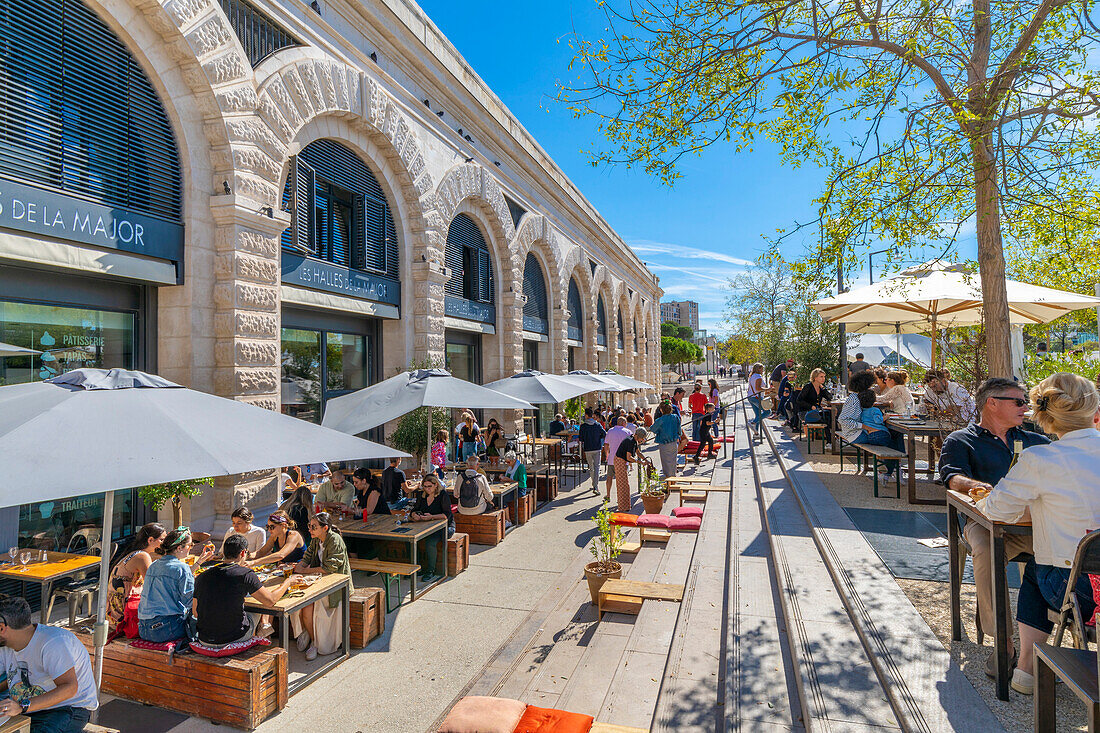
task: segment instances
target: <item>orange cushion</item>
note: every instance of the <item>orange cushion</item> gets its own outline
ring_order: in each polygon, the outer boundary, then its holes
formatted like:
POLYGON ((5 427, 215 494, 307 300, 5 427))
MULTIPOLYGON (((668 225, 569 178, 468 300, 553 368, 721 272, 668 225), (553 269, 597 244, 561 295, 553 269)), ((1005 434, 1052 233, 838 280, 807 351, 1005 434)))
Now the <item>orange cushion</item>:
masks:
POLYGON ((625 526, 636 526, 638 517, 635 514, 616 512, 612 513, 610 522, 612 525, 625 526))
POLYGON ((523 702, 511 699, 479 696, 468 696, 462 698, 454 705, 437 733, 513 733, 527 706, 523 702))
POLYGON ((517 726, 514 733, 589 733, 594 721, 592 716, 560 710, 541 708, 529 705, 517 726))

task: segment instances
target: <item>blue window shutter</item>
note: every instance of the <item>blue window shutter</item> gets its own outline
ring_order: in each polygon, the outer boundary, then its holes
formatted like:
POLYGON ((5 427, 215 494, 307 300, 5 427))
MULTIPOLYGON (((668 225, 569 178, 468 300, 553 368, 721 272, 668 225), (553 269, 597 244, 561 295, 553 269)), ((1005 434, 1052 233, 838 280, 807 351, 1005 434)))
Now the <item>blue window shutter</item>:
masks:
POLYGON ((314 204, 315 178, 313 168, 296 156, 292 162, 290 178, 291 192, 291 216, 292 246, 303 253, 313 253, 314 213, 314 204))
POLYGON ((491 268, 488 252, 485 250, 478 250, 478 299, 483 302, 488 303, 492 302, 492 293, 491 268))
POLYGON ((365 233, 365 211, 367 207, 363 196, 357 195, 352 198, 352 225, 351 248, 351 267, 361 269, 365 268, 368 258, 367 247, 365 233))

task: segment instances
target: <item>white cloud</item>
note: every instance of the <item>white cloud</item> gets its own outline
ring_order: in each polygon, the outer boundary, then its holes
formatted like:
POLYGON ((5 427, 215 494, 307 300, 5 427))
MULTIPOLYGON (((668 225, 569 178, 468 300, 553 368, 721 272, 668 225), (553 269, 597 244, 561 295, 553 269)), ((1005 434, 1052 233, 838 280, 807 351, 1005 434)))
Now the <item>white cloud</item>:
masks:
POLYGON ((669 243, 657 242, 649 240, 629 240, 628 245, 645 260, 644 254, 660 254, 683 259, 702 259, 726 263, 746 267, 753 265, 752 261, 697 247, 669 243))
POLYGON ((729 278, 742 272, 741 270, 728 270, 720 268, 684 267, 665 264, 659 265, 649 265, 648 269, 656 273, 665 272, 672 272, 679 273, 703 280, 728 285, 729 278))

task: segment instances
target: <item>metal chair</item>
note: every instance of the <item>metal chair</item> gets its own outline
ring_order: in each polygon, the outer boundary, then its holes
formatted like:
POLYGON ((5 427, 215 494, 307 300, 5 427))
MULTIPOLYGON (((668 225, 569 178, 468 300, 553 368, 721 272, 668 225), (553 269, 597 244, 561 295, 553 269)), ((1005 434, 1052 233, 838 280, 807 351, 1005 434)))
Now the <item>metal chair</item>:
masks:
MULTIPOLYGON (((69 580, 63 585, 53 588, 50 593, 41 621, 48 624, 55 601, 59 596, 66 601, 69 613, 69 627, 75 626, 78 610, 86 608, 86 614, 90 616, 92 612, 92 602, 98 593, 100 577, 96 574, 73 580, 69 580)), ((88 554, 99 556, 102 550, 102 544, 98 542, 89 548, 88 554)), ((118 543, 111 543, 112 557, 118 543)))
POLYGON ((1069 628, 1074 648, 1087 650, 1089 641, 1096 643, 1096 628, 1086 626, 1077 599, 1074 588, 1081 574, 1100 574, 1100 530, 1095 530, 1085 535, 1079 542, 1071 568, 1066 591, 1059 611, 1048 611, 1048 616, 1055 624, 1054 646, 1060 646, 1065 630, 1069 628))

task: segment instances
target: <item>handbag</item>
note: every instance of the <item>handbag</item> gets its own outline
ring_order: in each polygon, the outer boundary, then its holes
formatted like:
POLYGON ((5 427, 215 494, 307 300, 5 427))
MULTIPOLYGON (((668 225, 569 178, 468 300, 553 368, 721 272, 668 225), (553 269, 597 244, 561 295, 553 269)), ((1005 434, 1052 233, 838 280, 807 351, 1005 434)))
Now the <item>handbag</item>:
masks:
POLYGON ((823 422, 821 411, 817 409, 814 409, 807 412, 804 418, 804 423, 819 423, 823 422))

